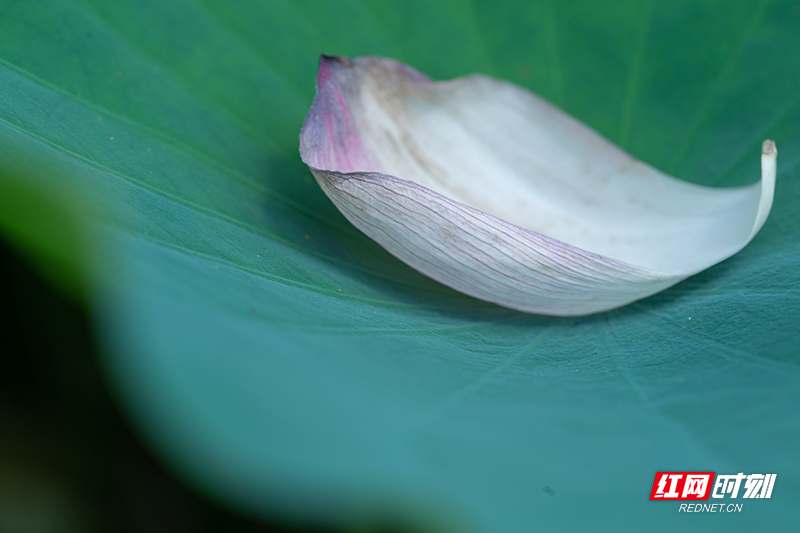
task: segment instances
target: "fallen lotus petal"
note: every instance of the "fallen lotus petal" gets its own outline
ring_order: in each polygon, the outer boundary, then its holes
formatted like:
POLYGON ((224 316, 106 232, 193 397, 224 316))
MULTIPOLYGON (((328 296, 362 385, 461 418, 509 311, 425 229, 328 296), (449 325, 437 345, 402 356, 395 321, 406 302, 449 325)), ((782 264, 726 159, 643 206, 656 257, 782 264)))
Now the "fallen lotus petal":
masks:
POLYGON ((611 309, 654 294, 737 253, 757 234, 769 214, 774 192, 777 152, 773 141, 763 141, 762 182, 743 188, 710 188, 679 181, 630 156, 592 130, 523 88, 479 74, 437 84, 418 72, 393 60, 374 57, 349 58, 321 57, 315 98, 300 135, 300 154, 322 188, 348 220, 404 262, 441 283, 478 298, 523 311, 564 316, 588 314, 611 309))

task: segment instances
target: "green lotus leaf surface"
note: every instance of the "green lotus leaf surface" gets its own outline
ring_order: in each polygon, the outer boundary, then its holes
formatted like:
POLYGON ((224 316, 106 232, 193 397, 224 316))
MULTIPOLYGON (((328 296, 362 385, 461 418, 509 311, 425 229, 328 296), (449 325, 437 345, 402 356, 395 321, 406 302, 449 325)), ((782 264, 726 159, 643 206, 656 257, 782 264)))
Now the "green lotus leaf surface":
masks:
POLYGON ((800 419, 800 178, 800 9, 791 2, 531 2, 450 0, 439 2, 192 0, 121 2, 109 0, 3 0, 0 6, 0 226, 5 236, 25 250, 59 283, 83 290, 96 324, 111 384, 144 437, 176 472, 211 496, 256 516, 341 527, 400 520, 404 527, 464 531, 680 531, 796 530, 800 525, 800 419), (413 271, 352 227, 323 194, 298 156, 298 132, 314 95, 315 71, 320 53, 395 57, 438 80, 480 72, 530 88, 647 163, 681 179, 710 186, 743 186, 758 180, 761 140, 774 138, 780 150, 774 207, 763 229, 741 253, 661 293, 611 313, 564 320, 515 312, 459 294, 413 271), (656 471, 778 473, 771 499, 744 502, 742 513, 678 513, 678 503, 648 501, 656 471))

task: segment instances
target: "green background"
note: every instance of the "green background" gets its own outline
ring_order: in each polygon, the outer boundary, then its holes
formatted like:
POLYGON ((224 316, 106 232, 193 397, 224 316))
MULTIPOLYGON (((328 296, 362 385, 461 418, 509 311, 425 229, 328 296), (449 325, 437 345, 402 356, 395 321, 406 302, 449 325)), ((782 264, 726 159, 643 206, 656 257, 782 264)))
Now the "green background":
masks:
POLYGON ((246 515, 312 527, 354 529, 395 525, 407 529, 505 532, 538 530, 727 531, 760 528, 791 532, 799 527, 800 345, 798 162, 800 158, 800 6, 787 2, 480 2, 114 1, 0 0, 0 229, 61 292, 89 311, 109 384, 138 431, 170 469, 199 491, 246 515), (319 54, 390 55, 440 80, 479 71, 527 86, 657 168, 689 181, 718 186, 750 184, 758 180, 760 143, 769 136, 779 145, 778 179, 773 212, 760 234, 738 255, 658 295, 616 311, 583 318, 559 319, 521 314, 463 296, 421 276, 352 228, 320 191, 297 154, 298 132, 313 97, 316 66, 319 54), (778 473, 772 500, 746 502, 743 514, 679 515, 676 503, 647 501, 656 470, 778 473))

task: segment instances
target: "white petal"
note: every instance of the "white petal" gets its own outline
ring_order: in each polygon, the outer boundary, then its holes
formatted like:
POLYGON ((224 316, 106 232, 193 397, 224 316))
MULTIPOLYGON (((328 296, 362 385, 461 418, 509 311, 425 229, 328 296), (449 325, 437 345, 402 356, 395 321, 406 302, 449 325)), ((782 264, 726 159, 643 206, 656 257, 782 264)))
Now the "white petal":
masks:
POLYGON ((427 275, 462 292, 515 309, 551 315, 581 315, 611 309, 658 292, 740 251, 760 229, 772 208, 777 153, 773 141, 764 141, 761 182, 750 187, 725 189, 704 187, 676 180, 630 156, 592 130, 531 93, 511 84, 477 74, 438 84, 406 66, 388 59, 365 57, 352 60, 322 56, 316 96, 301 133, 300 154, 325 192, 350 221, 403 261, 427 275))

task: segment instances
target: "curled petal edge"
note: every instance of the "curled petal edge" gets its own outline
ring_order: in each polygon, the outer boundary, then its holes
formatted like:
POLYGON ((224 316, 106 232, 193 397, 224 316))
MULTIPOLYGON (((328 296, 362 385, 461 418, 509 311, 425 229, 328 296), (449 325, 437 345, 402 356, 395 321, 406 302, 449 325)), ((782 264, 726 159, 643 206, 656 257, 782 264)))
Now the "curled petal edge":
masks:
POLYGON ((416 270, 463 293, 516 310, 546 315, 579 316, 613 309, 659 292, 741 250, 761 229, 771 209, 775 184, 777 149, 770 139, 762 143, 762 181, 749 187, 726 189, 703 187, 676 180, 629 156, 595 132, 524 89, 480 75, 436 83, 411 68, 388 59, 369 57, 351 59, 321 56, 316 98, 300 132, 300 155, 325 193, 352 224, 416 270), (590 201, 596 197, 610 200, 607 208, 590 201), (518 201, 506 216, 496 210, 518 201), (536 226, 552 227, 556 235, 547 235, 536 226), (524 218, 530 212, 537 213, 530 224, 524 218), (508 196, 494 195, 494 187, 508 196))

